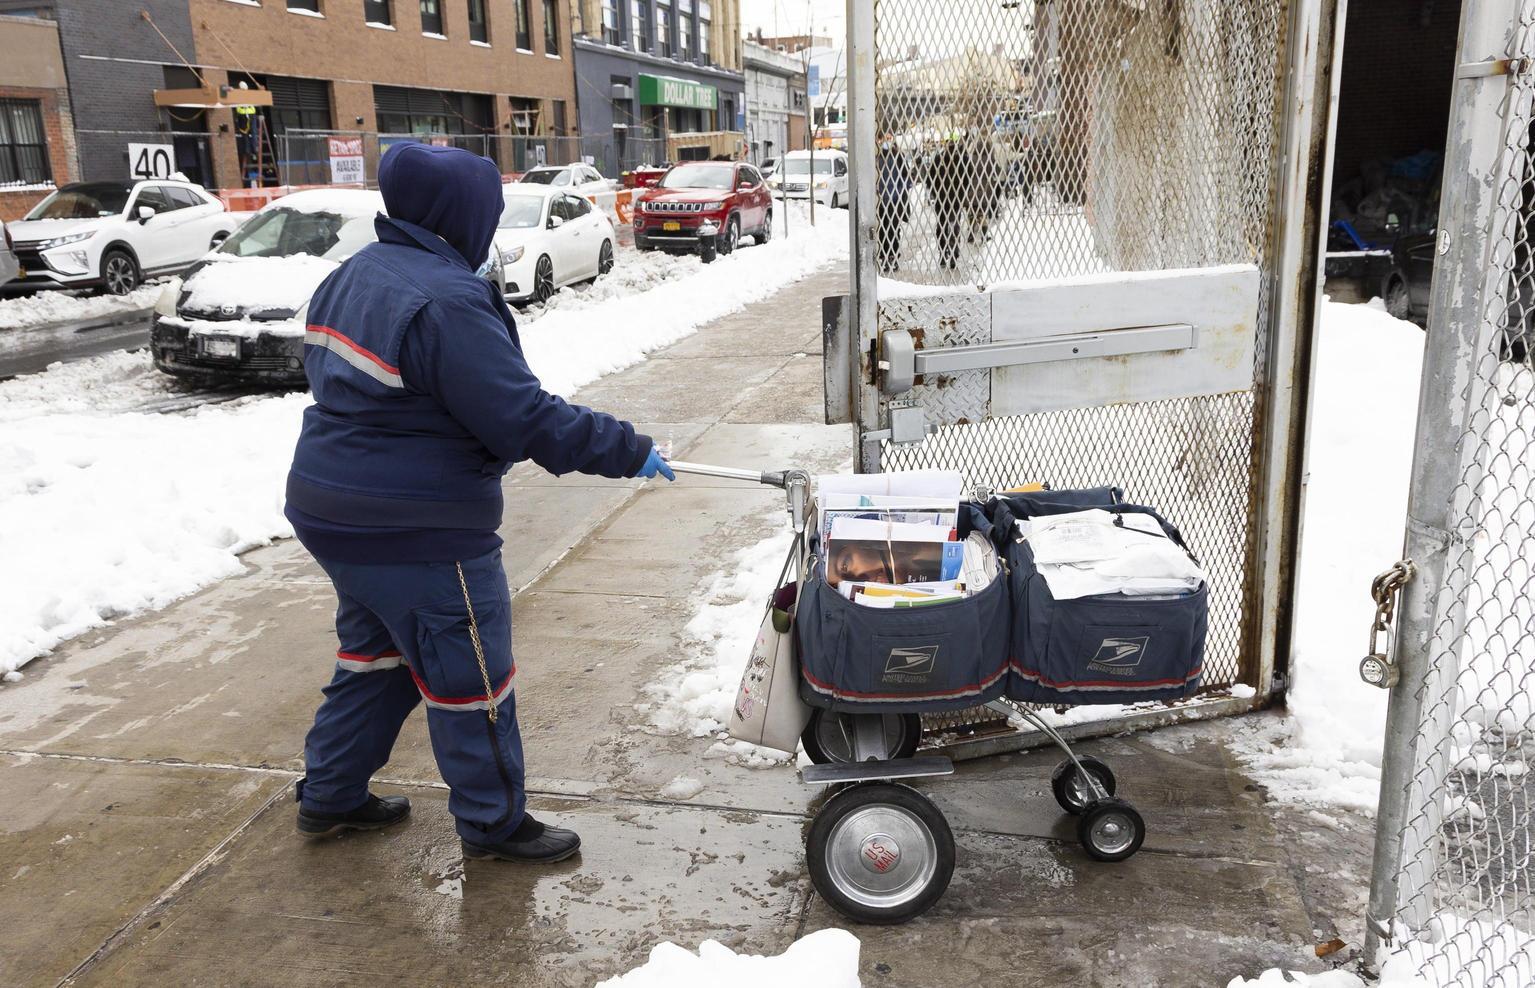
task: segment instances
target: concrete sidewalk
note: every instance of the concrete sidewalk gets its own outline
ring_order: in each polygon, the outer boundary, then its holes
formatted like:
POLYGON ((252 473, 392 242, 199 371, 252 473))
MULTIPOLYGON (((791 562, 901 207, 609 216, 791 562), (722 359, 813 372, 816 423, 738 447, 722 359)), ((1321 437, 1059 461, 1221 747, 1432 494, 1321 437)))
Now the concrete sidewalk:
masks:
MULTIPOLYGON (((588 985, 641 963, 655 942, 712 939, 755 953, 777 953, 808 930, 844 923, 813 895, 803 860, 803 833, 817 797, 789 768, 749 769, 708 754, 713 740, 654 735, 634 705, 685 656, 682 633, 711 574, 784 523, 779 492, 689 477, 671 485, 550 477, 524 465, 507 478, 506 567, 514 592, 518 691, 534 811, 575 827, 585 841, 580 859, 543 869, 461 860, 420 714, 411 717, 380 789, 409 793, 416 811, 399 829, 316 844, 293 835, 291 794, 304 735, 332 666, 332 593, 322 574, 293 542, 247 554, 247 572, 154 614, 88 636, 29 666, 25 682, 0 690, 0 984, 345 985, 366 983, 588 985), (699 782, 687 800, 662 795, 679 775, 699 782)), ((1310 948, 1358 914, 1347 870, 1362 871, 1367 838, 1350 820, 1324 833, 1301 813, 1274 810, 1236 766, 1223 740, 1242 725, 1194 725, 1084 745, 1111 763, 1151 829, 1144 851, 1122 866, 1090 863, 1049 795, 1049 751, 964 763, 954 777, 922 786, 946 811, 959 839, 959 865, 945 900, 917 922, 894 928, 852 927, 863 940, 865 985, 1205 985, 1275 965, 1320 970, 1310 948)), ((812 277, 580 392, 577 400, 635 419, 687 460, 835 470, 851 456, 851 432, 821 425, 819 298, 846 289, 843 271, 812 277)))

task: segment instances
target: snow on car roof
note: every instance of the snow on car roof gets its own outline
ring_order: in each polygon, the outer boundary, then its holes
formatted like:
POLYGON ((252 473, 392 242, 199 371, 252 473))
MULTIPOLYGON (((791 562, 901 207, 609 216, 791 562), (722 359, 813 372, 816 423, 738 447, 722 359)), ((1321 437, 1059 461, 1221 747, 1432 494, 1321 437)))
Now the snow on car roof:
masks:
POLYGON ((314 189, 295 192, 276 199, 264 206, 262 211, 277 208, 286 208, 302 212, 329 212, 347 216, 361 216, 385 212, 384 202, 381 194, 375 191, 358 189, 314 189))
POLYGON ((551 186, 535 183, 508 182, 503 184, 503 196, 512 195, 534 195, 547 198, 567 194, 576 195, 569 191, 568 187, 551 186))

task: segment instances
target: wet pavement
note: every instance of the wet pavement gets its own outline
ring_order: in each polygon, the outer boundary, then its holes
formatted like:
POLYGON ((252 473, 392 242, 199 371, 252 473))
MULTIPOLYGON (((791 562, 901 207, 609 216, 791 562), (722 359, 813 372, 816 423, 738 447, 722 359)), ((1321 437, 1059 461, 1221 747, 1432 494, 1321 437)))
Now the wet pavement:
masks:
MULTIPOLYGON (((959 843, 959 864, 945 899, 917 921, 897 928, 846 924, 814 894, 804 863, 803 834, 820 798, 788 767, 748 768, 710 751, 715 738, 659 735, 637 707, 687 654, 683 631, 713 573, 783 524, 780 492, 691 476, 670 484, 548 476, 525 464, 508 475, 505 561, 515 600, 518 694, 533 810, 583 833, 582 857, 547 869, 461 859, 419 712, 408 723, 379 788, 411 796, 413 817, 397 829, 313 844, 294 836, 291 795, 305 732, 332 664, 332 594, 322 574, 291 541, 246 554, 246 572, 155 613, 89 634, 27 667, 25 680, 0 690, 0 985, 186 985, 589 985, 641 963, 655 942, 712 939, 756 953, 776 953, 809 930, 843 924, 862 938, 865 985, 1207 985, 1276 965, 1318 971, 1312 946, 1356 924, 1352 889, 1369 851, 1357 828, 1326 832, 1302 812, 1276 809, 1238 768, 1226 742, 1240 724, 1189 725, 1082 745, 1109 763, 1150 825, 1146 847, 1120 866, 1089 862, 1050 795, 1051 752, 1029 752, 963 763, 952 777, 920 785, 946 813, 959 843)), ((580 392, 576 400, 637 418, 642 428, 673 441, 677 458, 752 467, 838 469, 853 452, 849 429, 820 425, 819 298, 845 289, 846 273, 826 272, 798 284, 580 392)))
POLYGON ((140 310, 29 328, 0 331, 0 380, 21 375, 40 372, 53 363, 77 360, 118 350, 144 348, 150 343, 151 309, 140 310))

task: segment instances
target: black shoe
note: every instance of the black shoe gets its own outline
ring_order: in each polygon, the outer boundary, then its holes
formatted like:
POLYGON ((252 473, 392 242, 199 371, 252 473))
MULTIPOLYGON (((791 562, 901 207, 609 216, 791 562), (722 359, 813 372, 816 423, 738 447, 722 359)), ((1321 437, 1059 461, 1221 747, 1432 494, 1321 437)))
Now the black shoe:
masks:
POLYGON ((297 830, 300 835, 311 838, 323 838, 335 836, 349 830, 375 830, 384 828, 404 820, 410 813, 410 803, 406 796, 392 796, 382 797, 370 794, 367 802, 357 809, 343 813, 323 813, 299 808, 297 820, 297 830))
POLYGON ((540 824, 530 816, 525 816, 523 823, 507 840, 498 843, 481 845, 461 840, 464 858, 479 859, 491 859, 529 863, 552 863, 564 860, 575 854, 580 848, 580 838, 574 831, 540 824))

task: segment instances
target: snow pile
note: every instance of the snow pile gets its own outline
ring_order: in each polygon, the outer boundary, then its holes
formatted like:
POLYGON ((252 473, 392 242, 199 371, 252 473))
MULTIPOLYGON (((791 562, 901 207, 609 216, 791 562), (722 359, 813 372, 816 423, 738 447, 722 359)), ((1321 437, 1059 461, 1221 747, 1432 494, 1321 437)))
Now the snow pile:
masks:
POLYGON ((1510 924, 1464 919, 1444 912, 1431 919, 1417 939, 1398 923, 1396 930, 1396 946, 1387 958, 1378 981, 1370 982, 1348 971, 1339 970, 1313 975, 1271 968, 1253 979, 1233 978, 1226 988, 1281 988, 1292 984, 1309 988, 1433 988, 1452 984, 1466 988, 1526 988, 1535 983, 1535 937, 1521 932, 1510 924))
POLYGON ((847 257, 849 229, 846 211, 836 211, 813 227, 801 219, 791 222, 791 237, 777 237, 767 245, 744 247, 708 265, 699 265, 695 274, 655 286, 639 296, 618 296, 584 307, 554 308, 520 332, 527 358, 549 391, 563 396, 604 375, 631 366, 653 350, 684 338, 706 323, 735 312, 834 261, 847 257))
MULTIPOLYGON (((788 757, 782 753, 729 739, 724 733, 746 663, 754 645, 774 583, 782 570, 793 536, 788 530, 736 552, 729 567, 713 575, 701 595, 703 603, 683 630, 687 650, 694 658, 668 670, 647 691, 653 702, 639 708, 650 715, 651 725, 662 734, 719 738, 710 751, 753 765, 782 763, 788 757)), ((775 511, 771 521, 781 523, 783 515, 775 511)))
POLYGON ((126 295, 85 295, 64 291, 43 291, 32 295, 0 300, 0 331, 23 329, 89 318, 102 318, 148 309, 154 304, 162 289, 159 283, 148 283, 126 295))
POLYGON ((1292 664, 1293 678, 1287 699, 1291 722, 1288 729, 1239 724, 1237 749, 1256 778, 1275 799, 1342 806, 1373 814, 1376 805, 1387 692, 1361 682, 1357 672, 1374 606, 1368 591, 1373 577, 1401 556, 1424 337, 1417 325, 1390 317, 1378 301, 1365 306, 1324 302, 1317 340, 1317 369, 1304 506, 1292 664))
POLYGON ((703 941, 696 955, 668 941, 653 948, 645 965, 600 983, 596 988, 717 988, 723 984, 736 988, 784 988, 791 985, 807 988, 860 988, 858 973, 860 942, 855 935, 841 929, 825 929, 809 934, 792 944, 783 954, 769 957, 736 953, 714 940, 703 941))
MULTIPOLYGON (((60 368, 50 389, 24 378, 0 387, 0 427, 9 437, 0 449, 0 554, 13 581, 0 598, 0 672, 9 672, 67 639, 121 616, 160 606, 242 569, 236 553, 292 532, 282 515, 283 482, 306 396, 298 395, 201 408, 184 416, 110 410, 127 388, 106 388, 107 411, 90 408, 91 392, 75 388, 90 377, 83 368, 60 368)), ((108 380, 130 354, 115 354, 94 364, 108 380)))

